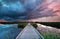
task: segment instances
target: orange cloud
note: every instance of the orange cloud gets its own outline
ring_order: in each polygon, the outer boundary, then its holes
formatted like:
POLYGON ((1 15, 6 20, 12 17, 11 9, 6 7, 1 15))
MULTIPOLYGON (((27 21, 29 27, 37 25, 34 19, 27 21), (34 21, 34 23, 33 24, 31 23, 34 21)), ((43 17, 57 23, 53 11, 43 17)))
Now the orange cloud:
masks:
POLYGON ((60 10, 60 0, 53 0, 53 2, 50 2, 52 3, 48 5, 48 8, 53 9, 53 12, 58 15, 60 15, 60 11, 56 11, 59 10, 60 10), (55 11, 57 12, 54 12, 55 11))
POLYGON ((5 20, 4 20, 0 20, 0 22, 9 22, 5 20))

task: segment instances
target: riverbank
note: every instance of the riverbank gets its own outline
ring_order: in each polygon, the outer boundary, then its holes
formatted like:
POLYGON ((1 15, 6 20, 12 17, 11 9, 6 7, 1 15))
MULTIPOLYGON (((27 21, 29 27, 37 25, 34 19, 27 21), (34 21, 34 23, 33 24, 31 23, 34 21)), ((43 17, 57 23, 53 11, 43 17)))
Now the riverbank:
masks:
POLYGON ((59 29, 52 27, 40 24, 37 24, 38 27, 37 28, 38 31, 43 35, 45 39, 60 39, 60 29, 59 29))

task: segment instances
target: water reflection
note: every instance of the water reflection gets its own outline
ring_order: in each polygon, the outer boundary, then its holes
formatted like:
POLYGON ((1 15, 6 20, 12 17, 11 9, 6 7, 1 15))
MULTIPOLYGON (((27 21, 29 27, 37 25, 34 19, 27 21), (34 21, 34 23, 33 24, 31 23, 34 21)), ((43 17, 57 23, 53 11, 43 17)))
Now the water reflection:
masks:
POLYGON ((19 25, 15 24, 0 24, 0 39, 15 39, 19 32, 19 30, 17 26, 19 25))

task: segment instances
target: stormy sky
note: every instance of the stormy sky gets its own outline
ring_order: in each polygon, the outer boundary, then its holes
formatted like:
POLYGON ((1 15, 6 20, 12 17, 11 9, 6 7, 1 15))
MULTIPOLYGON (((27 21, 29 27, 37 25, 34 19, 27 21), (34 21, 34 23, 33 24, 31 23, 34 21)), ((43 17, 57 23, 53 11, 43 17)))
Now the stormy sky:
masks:
POLYGON ((59 14, 60 10, 59 11, 60 7, 60 4, 59 6, 60 0, 0 0, 0 19, 9 20, 14 20, 18 19, 22 20, 26 19, 37 18, 48 16, 50 16, 59 15, 60 13, 59 14))

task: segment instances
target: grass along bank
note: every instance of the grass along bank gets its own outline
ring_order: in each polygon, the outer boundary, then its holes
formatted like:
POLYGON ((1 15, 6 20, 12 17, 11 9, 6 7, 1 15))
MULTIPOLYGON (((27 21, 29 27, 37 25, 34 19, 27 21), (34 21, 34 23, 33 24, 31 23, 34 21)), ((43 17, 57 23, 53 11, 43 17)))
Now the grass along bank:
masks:
POLYGON ((50 33, 46 32, 48 33, 41 33, 45 39, 60 39, 60 34, 54 33, 50 33))
POLYGON ((49 26, 44 25, 40 24, 37 24, 38 27, 37 28, 38 31, 42 34, 45 39, 60 39, 60 29, 49 26))

